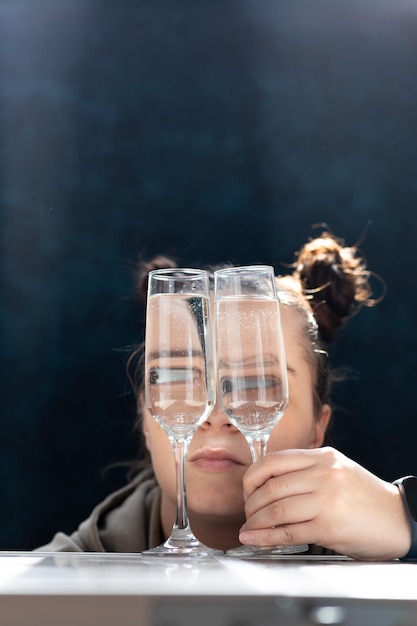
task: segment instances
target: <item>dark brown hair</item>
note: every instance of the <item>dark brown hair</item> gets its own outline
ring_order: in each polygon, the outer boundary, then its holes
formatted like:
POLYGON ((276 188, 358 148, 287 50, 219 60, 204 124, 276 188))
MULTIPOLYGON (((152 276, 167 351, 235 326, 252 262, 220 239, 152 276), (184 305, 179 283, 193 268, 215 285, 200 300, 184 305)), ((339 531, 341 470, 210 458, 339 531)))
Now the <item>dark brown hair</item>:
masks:
POLYGON ((372 273, 367 269, 365 259, 356 246, 346 246, 344 241, 324 231, 321 236, 310 240, 298 253, 293 278, 301 287, 302 292, 309 301, 318 324, 321 339, 327 343, 331 342, 337 330, 363 306, 372 306, 377 302, 372 297, 372 292, 369 280, 372 273))

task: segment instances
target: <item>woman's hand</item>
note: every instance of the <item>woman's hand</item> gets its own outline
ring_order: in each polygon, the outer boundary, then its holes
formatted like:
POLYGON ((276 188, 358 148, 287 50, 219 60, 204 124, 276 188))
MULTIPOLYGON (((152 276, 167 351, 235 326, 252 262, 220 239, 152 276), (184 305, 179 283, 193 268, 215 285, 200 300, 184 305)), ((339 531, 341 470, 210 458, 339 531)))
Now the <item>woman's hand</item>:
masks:
POLYGON ((287 450, 270 453, 250 467, 244 476, 245 511, 247 520, 241 530, 240 539, 242 543, 262 546, 282 544, 315 544, 358 559, 374 559, 383 560, 405 556, 411 544, 411 530, 401 496, 397 487, 380 479, 333 448, 328 447, 308 450, 287 450))

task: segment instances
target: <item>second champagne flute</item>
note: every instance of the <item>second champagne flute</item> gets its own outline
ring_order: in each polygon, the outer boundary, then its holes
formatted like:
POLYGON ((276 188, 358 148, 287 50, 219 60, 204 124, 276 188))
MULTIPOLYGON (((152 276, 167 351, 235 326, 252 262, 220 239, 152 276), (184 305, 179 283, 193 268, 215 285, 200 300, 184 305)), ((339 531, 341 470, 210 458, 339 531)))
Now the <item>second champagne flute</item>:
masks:
POLYGON ((205 271, 185 268, 153 270, 149 273, 147 307, 145 349, 145 402, 153 418, 167 434, 174 451, 177 495, 176 500, 176 516, 171 535, 162 545, 143 552, 145 556, 196 556, 203 557, 223 554, 223 552, 206 546, 195 537, 190 527, 187 508, 185 471, 188 446, 195 432, 211 412, 215 399, 215 387, 213 371, 212 341, 208 276, 205 271))
MULTIPOLYGON (((287 369, 279 306, 273 267, 257 265, 222 269, 215 272, 215 303, 217 354, 218 401, 230 421, 245 437, 249 445, 253 462, 265 455, 270 434, 283 415, 289 400, 287 369)), ((264 547, 244 546, 226 551, 226 555, 244 558, 270 558, 277 555, 307 551, 308 545, 270 546, 264 547)))

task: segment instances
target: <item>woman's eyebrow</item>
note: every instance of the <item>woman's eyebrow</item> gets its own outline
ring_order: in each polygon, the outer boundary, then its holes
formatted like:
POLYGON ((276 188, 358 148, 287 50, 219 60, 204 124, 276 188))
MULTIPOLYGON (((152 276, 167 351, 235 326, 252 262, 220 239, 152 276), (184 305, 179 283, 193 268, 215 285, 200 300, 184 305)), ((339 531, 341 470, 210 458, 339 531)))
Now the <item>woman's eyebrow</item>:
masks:
POLYGON ((192 350, 191 352, 187 351, 171 350, 163 350, 159 351, 153 351, 148 354, 148 359, 152 360, 156 360, 162 358, 178 358, 191 357, 189 356, 196 357, 202 357, 203 355, 202 350, 192 350))
POLYGON ((287 363, 287 372, 291 374, 296 375, 296 370, 291 366, 287 363))
MULTIPOLYGON (((226 367, 231 365, 251 366, 251 365, 255 366, 260 361, 252 355, 250 356, 237 359, 230 359, 224 358, 219 360, 219 365, 226 367)), ((279 363, 279 359, 274 355, 264 354, 261 362, 265 365, 274 365, 279 363)))

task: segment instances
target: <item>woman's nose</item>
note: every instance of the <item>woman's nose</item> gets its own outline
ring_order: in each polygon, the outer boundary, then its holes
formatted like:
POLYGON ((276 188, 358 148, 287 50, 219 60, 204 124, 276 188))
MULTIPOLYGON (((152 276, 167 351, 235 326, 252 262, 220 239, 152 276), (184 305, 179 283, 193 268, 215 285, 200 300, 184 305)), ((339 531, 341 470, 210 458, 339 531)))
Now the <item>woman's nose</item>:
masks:
POLYGON ((207 420, 202 424, 200 428, 209 427, 215 427, 220 428, 224 427, 231 428, 235 428, 228 420, 227 416, 217 402, 214 407, 207 420))

